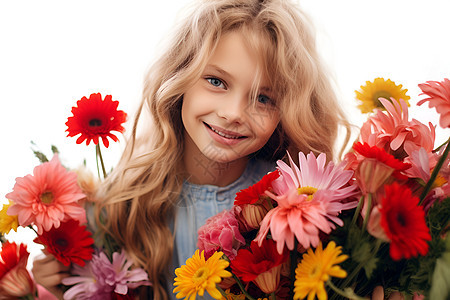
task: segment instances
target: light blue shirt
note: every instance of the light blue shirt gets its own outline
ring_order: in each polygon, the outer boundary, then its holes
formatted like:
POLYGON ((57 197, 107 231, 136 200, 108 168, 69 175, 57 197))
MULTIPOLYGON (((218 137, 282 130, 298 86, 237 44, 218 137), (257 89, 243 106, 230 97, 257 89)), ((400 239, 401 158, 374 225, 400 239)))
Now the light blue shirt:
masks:
MULTIPOLYGON (((193 255, 197 248, 198 229, 205 224, 207 219, 219 213, 224 210, 228 210, 232 208, 236 193, 256 183, 267 173, 275 170, 275 163, 259 160, 250 159, 242 175, 235 181, 229 185, 224 187, 220 187, 211 185, 199 185, 190 183, 186 180, 183 184, 178 205, 176 211, 176 220, 175 241, 173 257, 173 267, 171 273, 175 278, 174 269, 184 265, 187 259, 193 255)), ((173 288, 173 279, 168 285, 170 292, 173 288)), ((172 295, 172 299, 175 299, 175 295, 172 295)))

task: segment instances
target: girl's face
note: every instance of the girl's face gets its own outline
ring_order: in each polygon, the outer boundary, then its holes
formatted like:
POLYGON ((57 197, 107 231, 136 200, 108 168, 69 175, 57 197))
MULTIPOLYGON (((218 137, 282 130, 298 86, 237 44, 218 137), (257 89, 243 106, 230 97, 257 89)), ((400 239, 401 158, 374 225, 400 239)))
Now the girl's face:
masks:
POLYGON ((185 130, 185 147, 193 153, 200 151, 203 155, 212 160, 221 163, 233 162, 240 159, 245 162, 247 155, 255 152, 264 146, 278 125, 279 115, 272 98, 267 78, 263 77, 259 83, 259 89, 256 106, 251 100, 251 92, 257 72, 257 54, 245 45, 245 36, 240 32, 231 32, 226 34, 221 38, 215 51, 209 60, 199 80, 184 94, 182 108, 182 119, 185 130))

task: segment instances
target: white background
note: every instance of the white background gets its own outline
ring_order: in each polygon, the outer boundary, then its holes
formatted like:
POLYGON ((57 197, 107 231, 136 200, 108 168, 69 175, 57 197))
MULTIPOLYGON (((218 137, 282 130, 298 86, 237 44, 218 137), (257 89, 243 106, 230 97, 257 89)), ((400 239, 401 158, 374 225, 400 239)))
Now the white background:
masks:
MULTIPOLYGON (((51 156, 50 145, 55 145, 61 150, 61 159, 65 165, 74 168, 86 159, 91 170, 95 171, 95 146, 76 145, 76 138, 66 138, 65 123, 76 100, 95 92, 112 95, 114 100, 120 100, 119 109, 126 110, 131 120, 140 97, 143 77, 161 40, 172 26, 182 8, 190 0, 138 1, 97 1, 93 0, 75 1, 50 1, 42 0, 12 1, 0 0, 0 127, 2 131, 0 149, 0 204, 4 199, 4 195, 12 190, 15 178, 30 174, 39 161, 32 154, 30 141, 34 141, 43 152, 51 156)), ((360 126, 365 118, 356 108, 354 90, 377 77, 389 78, 409 90, 412 116, 422 121, 437 124, 437 115, 424 104, 419 110, 414 107, 419 97, 418 84, 430 80, 440 80, 450 77, 450 17, 450 0, 413 1, 409 0, 381 0, 375 1, 353 0, 301 0, 300 4, 314 20, 318 31, 318 42, 323 56, 336 80, 340 99, 351 122, 360 126)), ((121 149, 121 144, 114 143, 104 152, 107 168, 113 168, 121 149)), ((22 232, 9 238, 15 240, 30 240, 29 236, 22 232)), ((450 132, 438 128, 438 139, 443 142, 450 132)))

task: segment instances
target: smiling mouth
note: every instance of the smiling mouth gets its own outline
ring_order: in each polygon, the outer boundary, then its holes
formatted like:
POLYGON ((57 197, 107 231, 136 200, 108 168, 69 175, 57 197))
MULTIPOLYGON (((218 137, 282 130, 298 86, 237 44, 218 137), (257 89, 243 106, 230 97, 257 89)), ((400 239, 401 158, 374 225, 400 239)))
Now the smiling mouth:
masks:
POLYGON ((217 129, 204 122, 203 122, 210 130, 219 135, 222 137, 230 139, 241 139, 246 138, 246 136, 240 135, 236 133, 232 134, 229 132, 224 132, 217 129))

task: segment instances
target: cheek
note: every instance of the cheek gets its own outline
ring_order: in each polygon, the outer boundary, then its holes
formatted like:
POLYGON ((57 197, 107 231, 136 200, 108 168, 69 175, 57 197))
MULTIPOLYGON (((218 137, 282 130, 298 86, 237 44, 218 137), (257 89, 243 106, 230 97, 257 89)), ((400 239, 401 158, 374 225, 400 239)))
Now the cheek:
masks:
POLYGON ((280 119, 278 114, 262 119, 261 118, 261 123, 256 128, 256 133, 259 138, 263 144, 263 145, 269 140, 279 123, 280 119))

